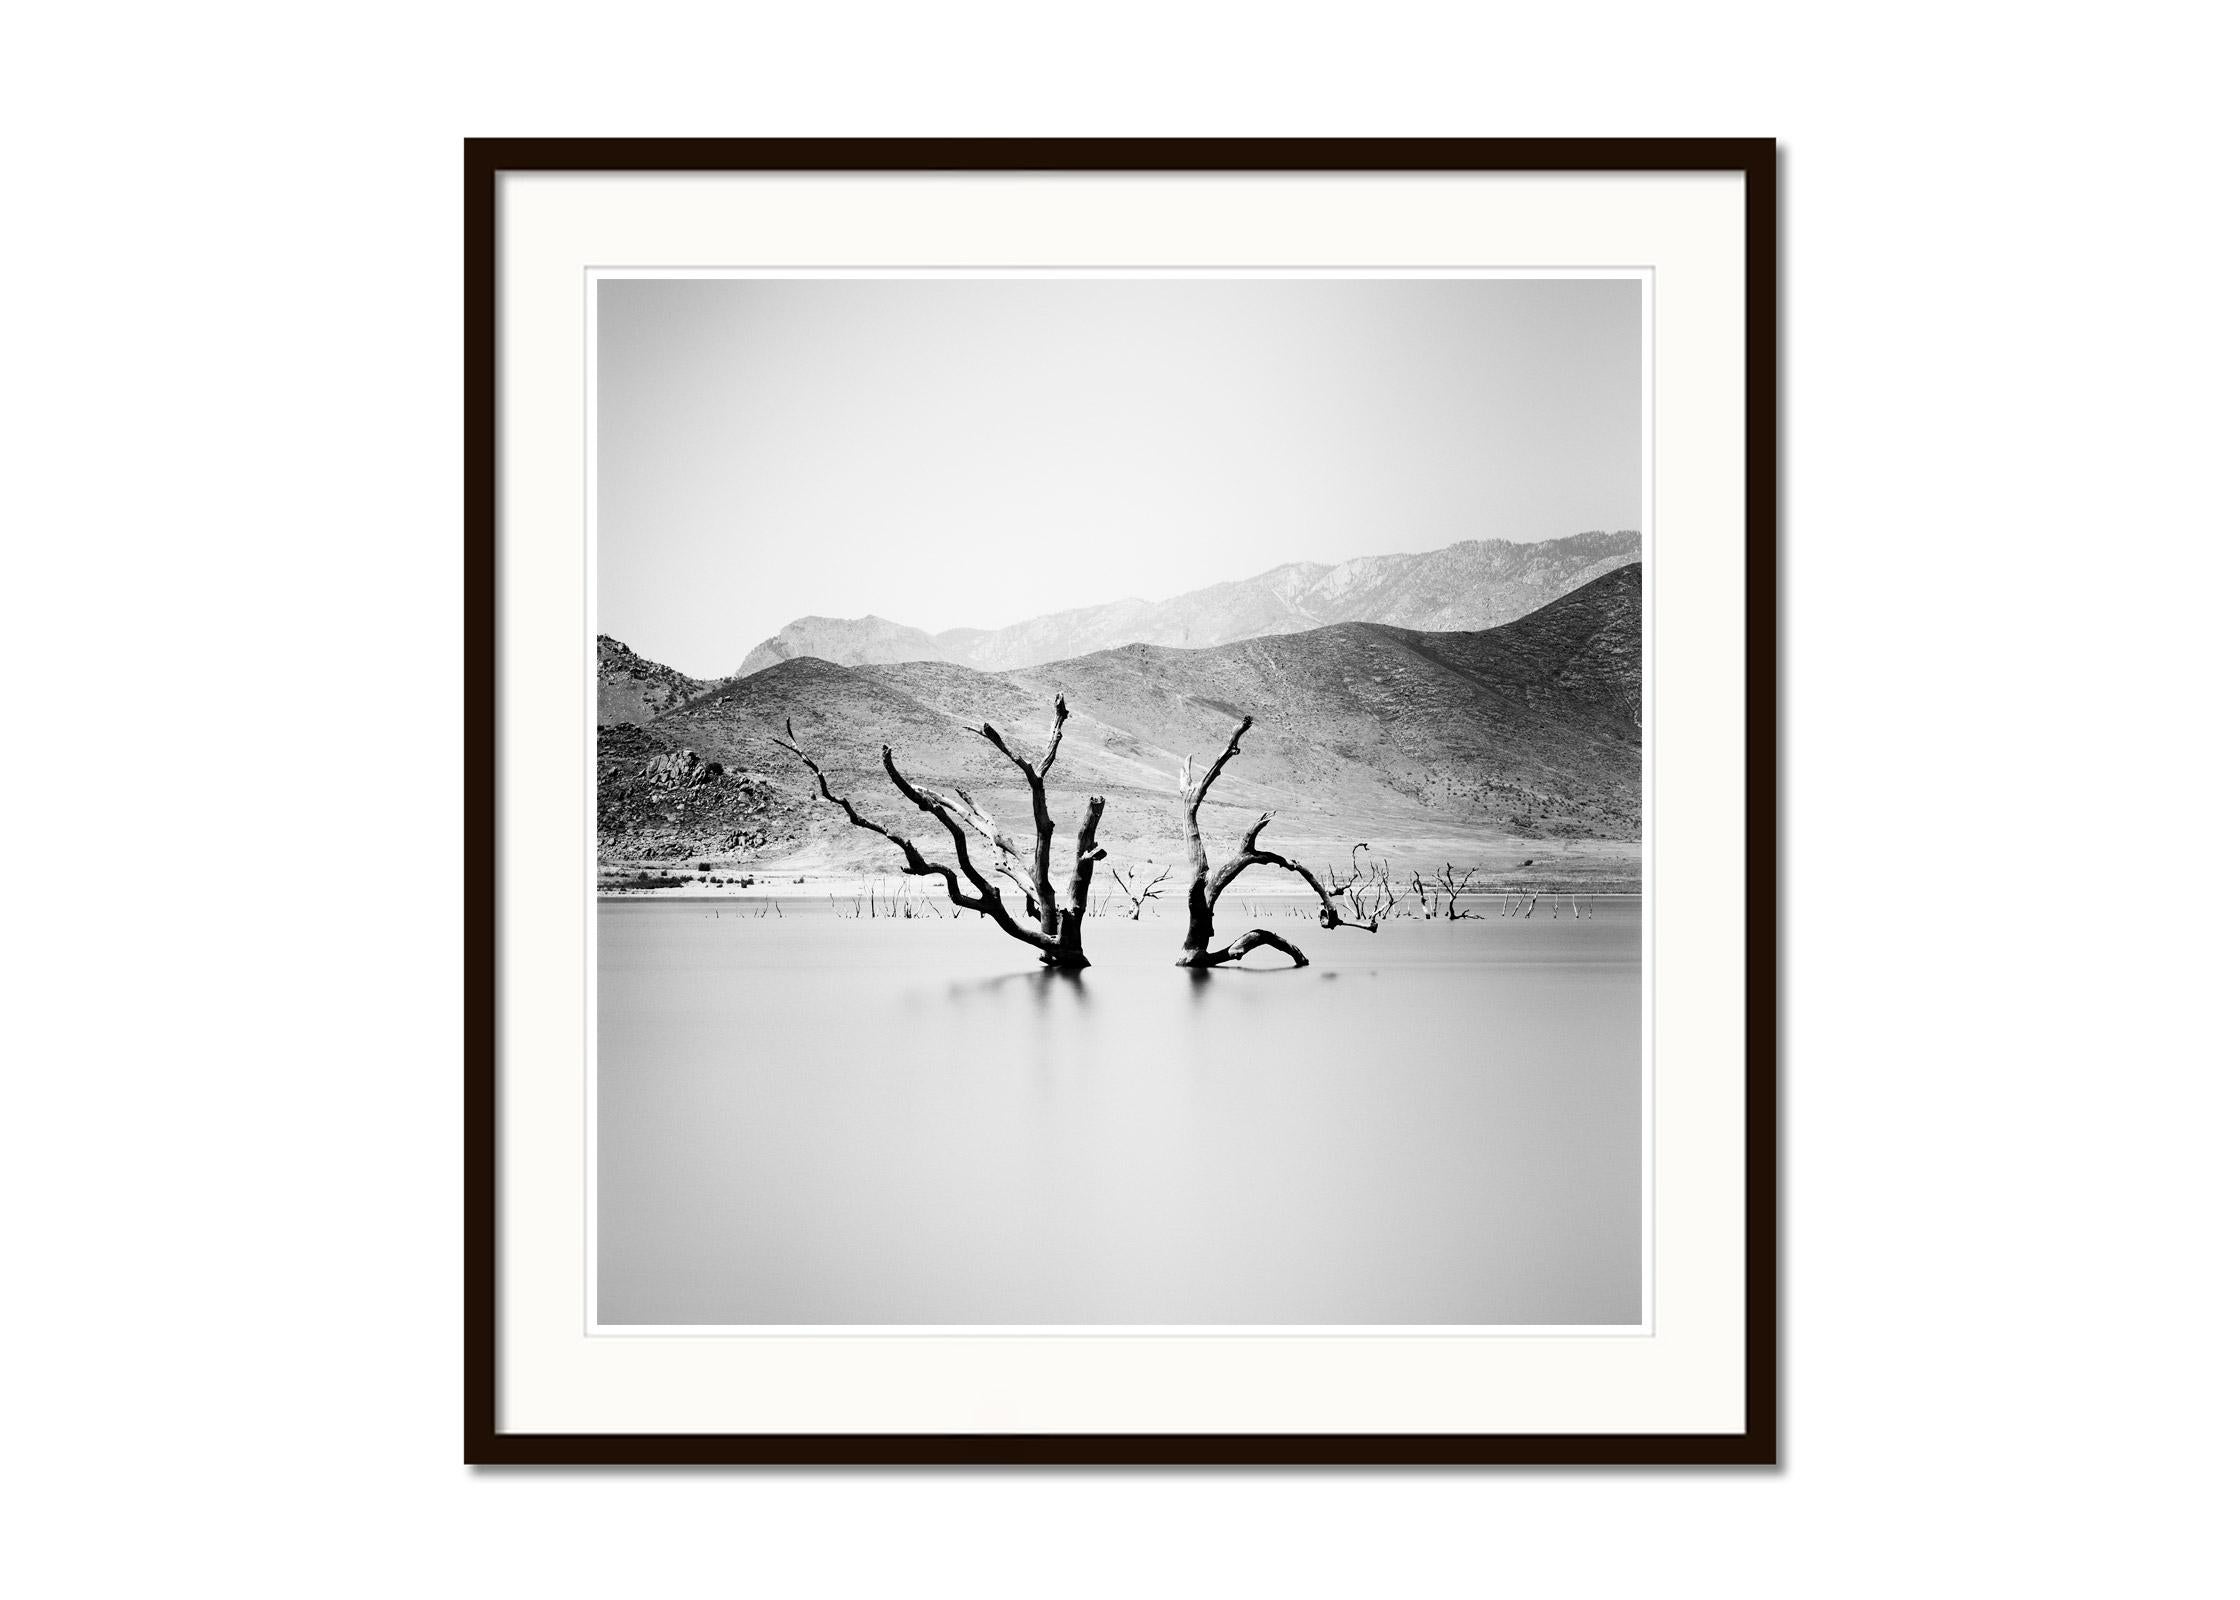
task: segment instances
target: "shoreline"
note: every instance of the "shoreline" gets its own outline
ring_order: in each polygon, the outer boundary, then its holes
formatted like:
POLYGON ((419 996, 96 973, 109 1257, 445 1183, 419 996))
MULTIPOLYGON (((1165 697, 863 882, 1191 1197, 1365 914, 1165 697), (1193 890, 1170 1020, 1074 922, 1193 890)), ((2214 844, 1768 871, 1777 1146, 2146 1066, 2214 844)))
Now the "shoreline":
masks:
MULTIPOLYGON (((813 902, 819 899, 844 903, 865 897, 875 887, 881 900, 931 901, 947 909, 951 905, 942 889, 903 888, 886 880, 873 884, 858 880, 822 883, 733 886, 695 882, 659 887, 600 884, 594 898, 620 902, 658 899, 689 901, 783 900, 813 902)), ((1460 898, 1470 901, 1539 895, 1550 898, 1609 899, 1642 899, 1641 887, 1580 887, 1547 883, 1470 888, 1460 898)), ((1312 903, 1315 897, 1303 887, 1260 890, 1233 887, 1224 894, 1244 900, 1295 900, 1312 903)), ((1145 915, 1155 915, 1169 902, 1165 894, 1146 908, 1145 915)), ((1181 905, 1179 893, 1172 902, 1181 905)))
MULTIPOLYGON (((714 855, 660 861, 607 859, 596 862, 595 887, 599 898, 699 897, 708 899, 847 900, 875 895, 882 901, 948 903, 938 879, 902 873, 883 863, 854 865, 831 862, 751 863, 714 855)), ((1392 889, 1404 899, 1414 898, 1408 884, 1420 870, 1426 883, 1449 862, 1472 873, 1468 897, 1542 894, 1639 896, 1644 890, 1640 845, 1632 841, 1518 841, 1470 850, 1452 848, 1465 840, 1424 841, 1434 852, 1401 866, 1390 863, 1392 889)), ((1230 890, 1267 901, 1312 900, 1313 892, 1289 874, 1266 873, 1230 890)), ((1137 885, 1166 869, 1160 902, 1180 903, 1187 881, 1179 867, 1156 859, 1120 861, 1135 872, 1137 885)), ((1124 905, 1127 899, 1107 868, 1099 872, 1094 898, 1124 905)), ((1295 855, 1334 868, 1343 869, 1344 856, 1310 842, 1295 855)))

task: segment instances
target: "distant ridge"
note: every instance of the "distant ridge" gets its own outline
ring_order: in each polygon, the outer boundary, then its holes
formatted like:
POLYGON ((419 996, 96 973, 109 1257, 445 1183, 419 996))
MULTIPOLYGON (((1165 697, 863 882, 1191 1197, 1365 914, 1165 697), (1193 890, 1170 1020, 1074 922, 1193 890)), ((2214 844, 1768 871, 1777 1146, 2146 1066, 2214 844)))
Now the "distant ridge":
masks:
POLYGON ((1597 531, 1542 542, 1468 541, 1427 553, 1362 557, 1335 565, 1295 563, 1158 602, 1130 599, 1040 616, 995 630, 953 629, 935 634, 873 615, 855 619, 800 617, 748 653, 733 676, 741 679, 790 659, 814 657, 843 667, 941 660, 983 671, 1006 671, 1136 643, 1194 650, 1348 622, 1368 622, 1435 632, 1478 631, 1512 621, 1642 556, 1639 533, 1597 531))

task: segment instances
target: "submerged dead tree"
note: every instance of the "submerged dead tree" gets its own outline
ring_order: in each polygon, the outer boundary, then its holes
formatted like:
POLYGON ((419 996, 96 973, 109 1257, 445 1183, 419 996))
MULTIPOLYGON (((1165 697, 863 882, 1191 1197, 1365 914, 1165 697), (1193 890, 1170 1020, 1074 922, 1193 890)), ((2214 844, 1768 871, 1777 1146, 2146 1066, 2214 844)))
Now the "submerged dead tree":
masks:
POLYGON ((1334 866, 1326 868, 1331 895, 1343 896, 1353 913, 1352 924, 1374 932, 1377 925, 1398 910, 1399 898, 1391 883, 1389 861, 1372 860, 1364 864, 1362 857, 1371 850, 1367 843, 1356 843, 1349 859, 1349 878, 1339 881, 1334 866))
POLYGON ((1231 735, 1226 747, 1193 785, 1190 760, 1186 759, 1179 780, 1191 872, 1187 893, 1188 923, 1180 966, 1201 969, 1233 963, 1260 946, 1270 946, 1290 956, 1297 967, 1309 965, 1308 958, 1297 946, 1266 928, 1251 928, 1228 946, 1214 949, 1214 909, 1222 892, 1246 869, 1259 864, 1294 872, 1306 882, 1320 900, 1319 924, 1327 929, 1353 925, 1374 933, 1377 920, 1355 921, 1344 916, 1327 887, 1305 865, 1259 846, 1259 835, 1273 821, 1273 813, 1264 812, 1245 831, 1236 854, 1217 870, 1211 869, 1197 818, 1205 796, 1228 762, 1238 754, 1242 738, 1254 723, 1248 715, 1231 735))
POLYGON ((1049 810, 1045 782, 1058 754, 1068 713, 1062 692, 1055 697, 1053 723, 1039 762, 1017 755, 991 723, 984 723, 979 733, 1021 772, 1029 791, 1034 840, 1031 852, 1023 851, 961 787, 955 791, 961 806, 917 786, 899 771, 890 746, 882 745, 882 763, 887 776, 904 798, 939 821, 950 836, 957 866, 929 860, 908 837, 862 815, 848 798, 835 794, 820 766, 799 745, 789 718, 785 738, 772 741, 795 756, 813 775, 818 794, 840 808, 852 825, 884 837, 902 853, 905 873, 942 879, 951 904, 989 918, 1006 934, 1039 950, 1044 966, 1073 972, 1090 966, 1082 945, 1082 929, 1096 862, 1107 854, 1095 839, 1106 799, 1091 795, 1076 838, 1062 898, 1052 872, 1055 824, 1049 810), (997 887, 972 859, 966 835, 968 827, 986 839, 995 852, 994 870, 1019 888, 1025 900, 1023 918, 1014 915, 997 887))
POLYGON ((1130 920, 1139 920, 1146 905, 1151 901, 1161 896, 1166 881, 1171 875, 1171 868, 1164 867, 1140 886, 1135 881, 1134 870, 1127 866, 1118 866, 1107 869, 1130 906, 1128 914, 1130 920))
MULTIPOLYGON (((1458 879, 1451 863, 1444 865, 1434 879, 1426 881, 1420 871, 1414 874, 1411 887, 1424 907, 1424 915, 1434 921, 1442 915, 1449 921, 1482 919, 1480 913, 1459 908, 1461 896, 1470 891, 1470 880, 1480 868, 1470 867, 1458 879), (1443 914, 1439 903, 1443 898, 1445 902, 1443 914)), ((1531 902, 1521 914, 1529 919, 1540 892, 1533 889, 1531 902)), ((1504 892, 1503 916, 1513 915, 1508 892, 1504 892)), ((1515 893, 1521 898, 1525 891, 1519 890, 1515 893)))

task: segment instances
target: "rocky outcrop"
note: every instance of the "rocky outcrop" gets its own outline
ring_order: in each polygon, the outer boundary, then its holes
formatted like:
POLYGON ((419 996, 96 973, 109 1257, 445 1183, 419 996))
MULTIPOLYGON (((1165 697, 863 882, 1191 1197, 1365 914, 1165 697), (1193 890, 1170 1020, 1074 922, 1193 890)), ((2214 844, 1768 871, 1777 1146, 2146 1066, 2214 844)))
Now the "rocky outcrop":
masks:
POLYGON ((797 844, 805 836, 800 799, 756 773, 732 767, 668 740, 655 728, 624 722, 599 728, 598 844, 603 861, 669 861, 708 856, 736 861, 797 844))
POLYGON ((704 761, 693 751, 687 749, 661 752, 649 757, 640 775, 647 782, 667 787, 695 786, 720 779, 725 773, 722 763, 704 761))
POLYGON ((642 657, 620 641, 602 634, 598 637, 599 661, 598 675, 599 723, 641 723, 691 700, 714 686, 642 657))

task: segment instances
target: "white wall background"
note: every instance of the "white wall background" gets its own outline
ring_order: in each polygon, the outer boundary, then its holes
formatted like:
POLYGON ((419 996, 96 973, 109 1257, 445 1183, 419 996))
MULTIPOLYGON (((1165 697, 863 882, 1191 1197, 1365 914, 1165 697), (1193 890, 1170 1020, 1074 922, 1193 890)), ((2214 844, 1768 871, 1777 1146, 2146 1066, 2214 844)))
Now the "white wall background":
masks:
POLYGON ((2231 1017, 2234 360, 2231 45, 2213 8, 2141 3, 2093 18, 1995 6, 1129 6, 753 7, 741 6, 40 7, 12 18, 6 54, 4 591, 12 667, 0 1215, 6 1216, 5 1581, 18 1593, 1447 1593, 2208 1593, 2232 1585, 2235 1037, 2231 1017), (457 1463, 460 135, 643 134, 1776 134, 1786 142, 1787 1464, 1779 1473, 471 1474, 457 1463))

